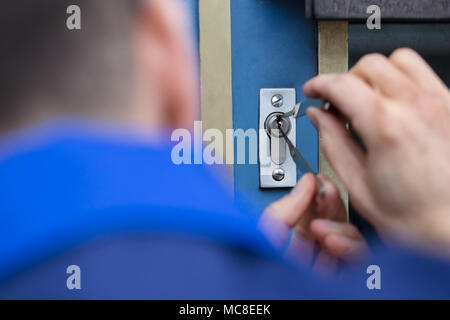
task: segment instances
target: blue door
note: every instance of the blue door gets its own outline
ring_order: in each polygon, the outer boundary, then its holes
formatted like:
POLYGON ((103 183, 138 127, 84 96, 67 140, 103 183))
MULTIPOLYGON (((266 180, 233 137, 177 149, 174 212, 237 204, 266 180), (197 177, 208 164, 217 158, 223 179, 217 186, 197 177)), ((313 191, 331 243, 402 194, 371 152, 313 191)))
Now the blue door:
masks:
MULTIPOLYGON (((234 129, 259 129, 259 93, 261 88, 296 88, 298 102, 304 99, 301 88, 303 83, 317 74, 316 25, 314 21, 305 18, 305 6, 303 1, 291 0, 231 0, 231 44, 232 66, 232 101, 233 125, 234 129)), ((237 200, 244 195, 260 205, 265 206, 287 193, 290 189, 259 189, 259 170, 258 165, 246 165, 235 164, 234 169, 234 187, 237 200)), ((306 117, 297 120, 297 146, 315 171, 318 166, 318 138, 315 130, 306 117)))
MULTIPOLYGON (((303 101, 302 88, 303 83, 317 74, 317 44, 316 21, 305 18, 305 5, 303 1, 293 0, 222 0, 230 6, 230 29, 231 49, 231 59, 232 117, 232 129, 254 129, 258 131, 259 125, 259 105, 260 89, 269 88, 296 88, 296 101, 303 101)), ((279 189, 260 189, 259 164, 237 164, 236 140, 235 142, 235 157, 233 173, 235 199, 239 200, 243 197, 262 207, 266 206, 289 192, 289 188, 279 189)), ((305 117, 297 120, 296 133, 297 146, 315 172, 318 167, 318 135, 308 119, 305 117)), ((199 20, 204 19, 198 10, 198 6, 210 0, 184 0, 188 5, 194 19, 195 38, 205 46, 203 54, 209 54, 211 50, 199 30, 199 20)), ((200 65, 203 71, 208 68, 216 69, 219 62, 207 65, 200 58, 200 65)), ((206 28, 216 28, 215 22, 208 19, 210 24, 206 28)), ((217 0, 211 1, 210 5, 217 8, 217 0)), ((299 170, 297 178, 304 174, 299 170)))

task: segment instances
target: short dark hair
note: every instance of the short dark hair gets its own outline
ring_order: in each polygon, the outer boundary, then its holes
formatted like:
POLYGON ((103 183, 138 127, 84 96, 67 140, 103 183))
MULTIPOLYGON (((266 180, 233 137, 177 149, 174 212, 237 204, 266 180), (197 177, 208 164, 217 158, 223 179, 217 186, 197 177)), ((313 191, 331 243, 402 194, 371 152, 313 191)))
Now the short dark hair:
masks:
POLYGON ((110 95, 109 101, 117 101, 118 96, 129 86, 131 71, 131 45, 126 42, 131 41, 131 19, 134 6, 133 1, 125 0, 3 0, 0 9, 0 127, 8 126, 27 117, 31 114, 52 112, 58 110, 45 110, 47 105, 55 104, 67 112, 89 112, 96 103, 106 103, 106 95, 110 95), (81 10, 81 30, 68 30, 66 23, 70 15, 66 11, 70 5, 78 5, 81 10))

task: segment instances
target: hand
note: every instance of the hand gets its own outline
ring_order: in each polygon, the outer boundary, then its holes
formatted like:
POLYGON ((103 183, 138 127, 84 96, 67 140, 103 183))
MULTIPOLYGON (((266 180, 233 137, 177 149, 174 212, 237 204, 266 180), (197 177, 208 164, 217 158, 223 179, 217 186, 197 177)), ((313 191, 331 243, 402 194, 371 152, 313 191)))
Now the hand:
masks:
POLYGON ((347 188, 354 205, 382 234, 395 235, 419 243, 438 244, 450 253, 450 129, 450 94, 448 89, 420 56, 414 51, 407 49, 398 49, 389 58, 376 54, 365 56, 349 73, 342 75, 324 75, 316 77, 304 85, 305 96, 327 99, 351 123, 366 147, 366 153, 359 148, 346 128, 344 122, 333 114, 310 108, 307 113, 314 125, 320 130, 323 150, 330 163, 347 188))
POLYGON ((339 259, 348 262, 354 262, 362 258, 368 249, 364 239, 356 228, 346 222, 347 216, 345 208, 342 202, 337 189, 333 183, 323 175, 318 175, 325 187, 325 198, 320 198, 317 194, 317 182, 313 175, 307 174, 299 182, 292 192, 280 200, 270 205, 265 211, 259 224, 272 241, 278 248, 282 249, 288 240, 291 229, 295 228, 293 235, 286 253, 292 258, 298 259, 303 264, 312 265, 315 271, 321 274, 334 274, 337 268, 339 259), (314 248, 314 242, 319 250, 317 257, 314 248))

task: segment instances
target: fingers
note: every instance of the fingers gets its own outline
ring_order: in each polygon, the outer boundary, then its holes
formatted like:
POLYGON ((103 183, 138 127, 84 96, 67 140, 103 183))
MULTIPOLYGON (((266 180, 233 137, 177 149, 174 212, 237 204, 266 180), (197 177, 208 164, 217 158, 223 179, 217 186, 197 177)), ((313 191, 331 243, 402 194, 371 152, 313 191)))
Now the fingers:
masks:
POLYGON ((363 139, 369 137, 372 121, 382 107, 381 99, 385 97, 390 98, 409 98, 417 92, 418 88, 423 88, 432 93, 444 91, 448 94, 448 89, 423 59, 415 51, 408 49, 399 49, 392 54, 389 59, 379 54, 372 54, 364 56, 347 74, 337 75, 320 75, 307 82, 303 88, 305 96, 316 98, 322 98, 329 101, 345 116, 350 120, 357 131, 363 139))
POLYGON ((371 123, 374 115, 379 107, 378 99, 376 94, 370 86, 356 76, 348 74, 342 75, 322 75, 314 78, 306 83, 303 88, 305 96, 313 98, 322 98, 332 103, 344 116, 350 120, 357 131, 361 134, 363 138, 370 135, 371 123))
POLYGON ((265 211, 263 216, 266 218, 270 218, 278 221, 290 228, 294 227, 302 218, 305 214, 313 201, 316 190, 316 182, 314 177, 311 173, 303 176, 291 193, 279 200, 271 204, 265 211))
POLYGON ((336 173, 343 182, 347 189, 353 197, 353 201, 361 202, 368 201, 368 196, 367 185, 365 181, 366 170, 365 155, 361 148, 357 144, 349 132, 335 117, 317 109, 309 108, 308 115, 321 133, 321 145, 324 153, 336 173))
POLYGON ((344 222, 338 222, 327 219, 316 219, 311 222, 310 228, 312 232, 317 240, 323 242, 327 236, 332 234, 337 235, 341 235, 350 238, 354 239, 358 239, 362 238, 361 234, 356 227, 351 224, 344 222))
POLYGON ((325 194, 324 198, 318 198, 316 212, 317 210, 317 217, 339 221, 343 222, 347 220, 347 215, 345 207, 340 195, 338 188, 336 186, 329 178, 322 174, 319 174, 318 177, 322 182, 324 186, 325 190, 325 194))
MULTIPOLYGON (((309 108, 308 115, 321 133, 321 146, 325 156, 329 161, 331 166, 343 183, 351 196, 353 205, 363 213, 370 212, 374 215, 376 211, 376 205, 371 195, 367 181, 366 155, 354 139, 354 138, 342 123, 332 115, 317 109, 309 108)), ((380 217, 370 216, 372 222, 380 217)))
POLYGON ((325 251, 333 256, 344 260, 350 262, 361 259, 368 251, 368 247, 364 239, 355 226, 347 223, 341 223, 323 219, 317 219, 312 222, 310 227, 312 233, 320 244, 321 244, 325 251))
POLYGON ((431 93, 438 91, 448 91, 447 87, 427 63, 418 53, 413 50, 405 48, 401 48, 393 52, 389 59, 391 63, 418 85, 431 93))
MULTIPOLYGON (((308 205, 302 207, 302 212, 296 215, 292 215, 293 220, 290 222, 295 223, 295 233, 301 234, 306 237, 310 238, 309 226, 312 219, 321 218, 332 219, 336 221, 347 221, 347 215, 345 207, 340 195, 339 191, 334 183, 324 175, 319 174, 318 177, 323 185, 325 192, 323 197, 319 196, 319 190, 318 181, 310 174, 303 178, 308 181, 308 184, 313 184, 313 196, 309 200, 308 205)), ((291 192, 291 196, 295 196, 295 192, 291 192)))
POLYGON ((360 59, 358 63, 350 70, 350 74, 355 75, 365 81, 378 92, 381 92, 384 96, 391 97, 398 97, 403 95, 407 92, 415 89, 414 83, 411 79, 398 69, 384 56, 380 54, 369 54, 360 59))
MULTIPOLYGON (((315 202, 313 197, 310 204, 295 227, 295 231, 291 239, 290 244, 286 253, 292 257, 300 255, 301 260, 303 264, 311 265, 314 257, 314 247, 313 245, 315 238, 310 229, 311 220, 320 217, 337 221, 346 221, 347 215, 345 207, 342 201, 338 190, 332 181, 320 173, 318 177, 321 181, 325 189, 325 197, 318 197, 317 188, 317 182, 315 179, 315 202)), ((334 269, 330 266, 330 262, 325 255, 323 258, 318 258, 315 262, 315 268, 323 268, 327 270, 334 269)))
POLYGON ((328 235, 322 245, 330 255, 337 257, 349 263, 363 260, 366 256, 368 252, 368 247, 364 240, 360 239, 358 240, 339 235, 328 235))

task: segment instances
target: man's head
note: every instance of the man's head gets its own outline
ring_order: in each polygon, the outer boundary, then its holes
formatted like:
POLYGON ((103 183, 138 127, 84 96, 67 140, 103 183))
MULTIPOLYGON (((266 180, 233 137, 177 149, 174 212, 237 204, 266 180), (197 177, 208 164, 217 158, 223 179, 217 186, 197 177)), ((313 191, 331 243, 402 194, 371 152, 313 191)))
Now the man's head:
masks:
POLYGON ((3 2, 0 12, 0 130, 3 131, 54 116, 69 114, 131 124, 146 127, 161 125, 178 126, 190 126, 195 115, 196 92, 192 59, 189 47, 184 9, 177 0, 126 0, 121 1, 97 0, 8 0, 3 2), (70 5, 78 5, 81 10, 81 30, 69 30, 66 23, 71 14, 66 12, 70 5))

